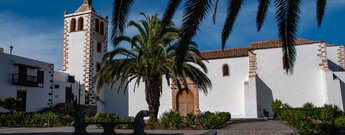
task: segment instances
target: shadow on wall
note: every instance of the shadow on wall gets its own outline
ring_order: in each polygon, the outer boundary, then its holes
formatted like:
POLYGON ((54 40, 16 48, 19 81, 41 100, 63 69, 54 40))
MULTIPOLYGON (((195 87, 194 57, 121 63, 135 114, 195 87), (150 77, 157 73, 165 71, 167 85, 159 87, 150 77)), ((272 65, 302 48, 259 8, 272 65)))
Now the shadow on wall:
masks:
POLYGON ((264 111, 266 111, 268 112, 270 117, 273 116, 271 105, 272 100, 273 102, 273 97, 272 90, 263 82, 261 78, 257 76, 256 79, 257 91, 257 95, 258 109, 259 117, 264 117, 264 111))
POLYGON ((328 59, 329 70, 330 69, 332 71, 344 71, 344 69, 340 66, 332 61, 328 59))
POLYGON ((339 78, 335 75, 333 73, 334 78, 338 78, 339 82, 340 82, 341 94, 343 101, 342 99, 343 105, 342 107, 339 107, 344 110, 345 110, 345 85, 344 81, 339 78))

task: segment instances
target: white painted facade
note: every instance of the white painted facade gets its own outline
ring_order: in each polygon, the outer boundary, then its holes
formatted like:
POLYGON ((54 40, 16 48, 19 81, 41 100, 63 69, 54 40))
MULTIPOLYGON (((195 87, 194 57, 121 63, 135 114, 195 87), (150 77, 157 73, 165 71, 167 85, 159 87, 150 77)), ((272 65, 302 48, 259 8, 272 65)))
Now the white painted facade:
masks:
MULTIPOLYGON (((49 88, 54 84, 49 80, 53 80, 53 76, 50 75, 54 68, 52 64, 47 63, 26 58, 14 55, 7 54, 2 52, 0 55, 0 97, 12 97, 17 98, 17 91, 22 91, 26 92, 26 98, 25 111, 30 112, 34 112, 46 107, 50 107, 52 103, 50 99, 51 99, 51 95, 52 89, 49 88), (39 84, 38 87, 37 76, 38 71, 43 71, 44 75, 43 77, 44 79, 43 83, 39 84), (19 73, 19 67, 28 70, 25 72, 19 73), (32 85, 30 86, 26 86, 18 84, 13 84, 13 82, 23 83, 21 84, 32 85), (17 82, 17 78, 21 78, 17 82)), ((7 110, 1 109, 2 112, 7 110)))
MULTIPOLYGON (((264 110, 268 111, 272 116, 271 103, 275 98, 294 107, 299 107, 308 102, 321 106, 325 104, 334 104, 344 109, 345 74, 344 69, 338 62, 342 60, 338 50, 343 50, 343 46, 336 46, 326 45, 325 42, 314 42, 312 43, 296 45, 297 56, 292 74, 287 74, 283 68, 281 48, 273 47, 250 49, 250 51, 255 57, 255 63, 256 67, 254 76, 250 76, 250 71, 249 67, 250 61, 248 56, 217 58, 204 61, 208 69, 208 76, 212 82, 213 87, 205 94, 199 91, 199 105, 200 111, 221 111, 230 112, 234 118, 252 118, 263 117, 264 110), (230 76, 222 76, 222 67, 225 63, 229 66, 230 76), (329 68, 325 69, 320 66, 322 60, 321 55, 325 55, 327 62, 329 68), (320 46, 326 47, 326 53, 320 54, 320 46), (330 61, 334 61, 332 66, 330 61)), ((131 83, 128 88, 129 116, 135 116, 136 112, 147 108, 144 91, 144 85, 140 86, 133 92, 134 83, 131 83)), ((163 81, 163 94, 160 100, 161 101, 159 114, 172 109, 172 93, 171 88, 163 81)))
MULTIPOLYGON (((18 98, 18 91, 22 91, 26 92, 25 109, 22 111, 29 112, 36 112, 40 111, 45 108, 49 108, 54 106, 60 103, 66 103, 66 88, 71 88, 73 94, 75 99, 81 99, 80 105, 85 103, 85 93, 84 86, 81 85, 81 92, 79 97, 79 82, 72 83, 68 81, 69 74, 59 71, 54 71, 54 65, 52 64, 36 60, 26 58, 6 53, 0 52, 0 97, 9 97, 18 98), (39 78, 38 71, 43 71, 43 80, 41 84, 38 78, 39 78), (27 72, 20 72, 18 68, 24 68, 27 72), (17 78, 21 78, 17 82, 17 78)), ((0 110, 2 112, 8 111, 2 108, 0 110)))

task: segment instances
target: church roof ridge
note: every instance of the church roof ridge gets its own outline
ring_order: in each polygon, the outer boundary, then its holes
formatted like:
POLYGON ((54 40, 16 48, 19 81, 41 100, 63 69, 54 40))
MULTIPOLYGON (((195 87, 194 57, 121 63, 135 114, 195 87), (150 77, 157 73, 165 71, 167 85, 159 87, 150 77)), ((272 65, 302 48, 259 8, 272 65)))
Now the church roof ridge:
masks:
MULTIPOLYGON (((280 39, 272 39, 274 40, 259 41, 251 42, 250 46, 243 47, 239 48, 229 48, 221 50, 212 50, 202 51, 201 54, 202 58, 207 60, 212 59, 230 58, 237 57, 241 57, 248 56, 248 51, 252 50, 263 49, 277 48, 282 47, 281 42, 278 40, 280 39)), ((323 41, 316 41, 299 38, 298 37, 295 41, 295 44, 298 45, 304 45, 318 43, 325 42, 323 41)), ((329 43, 328 46, 331 46, 329 43)))

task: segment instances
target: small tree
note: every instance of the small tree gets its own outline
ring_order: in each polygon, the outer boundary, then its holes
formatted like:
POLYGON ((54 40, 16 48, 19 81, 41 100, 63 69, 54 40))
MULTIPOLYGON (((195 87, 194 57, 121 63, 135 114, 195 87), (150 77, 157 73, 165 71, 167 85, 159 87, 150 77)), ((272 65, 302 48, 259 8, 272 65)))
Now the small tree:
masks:
POLYGON ((0 107, 2 107, 6 109, 11 113, 13 113, 16 109, 18 105, 21 100, 22 99, 17 99, 10 97, 0 97, 0 107))

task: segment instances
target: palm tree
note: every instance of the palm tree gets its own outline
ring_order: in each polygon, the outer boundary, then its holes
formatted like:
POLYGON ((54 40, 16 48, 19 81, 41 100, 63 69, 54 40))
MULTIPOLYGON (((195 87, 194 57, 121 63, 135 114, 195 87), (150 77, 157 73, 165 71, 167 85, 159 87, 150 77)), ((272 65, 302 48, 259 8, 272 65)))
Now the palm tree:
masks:
MULTIPOLYGON (((297 29, 299 21, 301 2, 301 0, 274 0, 274 4, 276 12, 276 20, 279 32, 279 37, 282 43, 283 58, 284 68, 287 72, 292 70, 293 68, 296 55, 294 45, 295 45, 294 41, 296 37, 297 29)), ((178 55, 177 64, 180 68, 183 59, 186 55, 188 44, 196 34, 197 29, 206 17, 210 10, 213 2, 215 1, 215 8, 213 18, 215 21, 219 0, 189 0, 185 0, 184 4, 184 13, 182 23, 180 46, 177 50, 178 55)), ((112 24, 113 25, 112 36, 113 41, 119 35, 123 33, 124 28, 129 9, 134 2, 134 0, 114 0, 112 24)), ((245 0, 227 0, 227 16, 224 25, 221 38, 222 44, 222 48, 224 49, 226 43, 233 29, 235 22, 245 0)), ((264 22, 266 14, 273 0, 258 0, 257 23, 257 30, 260 31, 264 22)), ((169 0, 163 19, 163 26, 164 28, 173 17, 178 7, 182 4, 182 0, 169 0)), ((324 16, 327 0, 315 0, 317 7, 316 9, 318 26, 320 27, 324 16)))
POLYGON ((112 87, 118 80, 120 83, 119 90, 122 88, 126 88, 130 82, 135 82, 134 85, 139 86, 140 82, 144 81, 147 105, 148 104, 150 115, 150 119, 156 122, 160 104, 160 98, 162 91, 162 81, 165 77, 169 86, 171 80, 181 88, 182 84, 179 83, 183 81, 183 86, 188 88, 187 85, 187 79, 189 79, 195 83, 203 92, 207 93, 207 88, 211 88, 211 83, 205 73, 207 73, 207 69, 201 58, 200 53, 196 46, 192 41, 188 46, 187 52, 182 64, 182 72, 177 72, 177 68, 175 63, 176 55, 176 49, 179 47, 178 40, 180 40, 179 29, 175 28, 171 22, 163 29, 162 21, 158 19, 156 14, 150 18, 143 14, 142 15, 146 18, 138 22, 130 21, 128 25, 137 29, 139 33, 131 37, 123 36, 117 36, 114 40, 115 49, 104 56, 103 61, 104 66, 96 76, 98 89, 102 87, 105 84, 111 84, 112 87), (130 43, 130 47, 121 47, 120 44, 122 42, 130 43))

